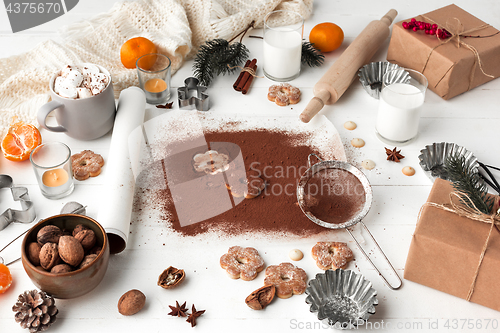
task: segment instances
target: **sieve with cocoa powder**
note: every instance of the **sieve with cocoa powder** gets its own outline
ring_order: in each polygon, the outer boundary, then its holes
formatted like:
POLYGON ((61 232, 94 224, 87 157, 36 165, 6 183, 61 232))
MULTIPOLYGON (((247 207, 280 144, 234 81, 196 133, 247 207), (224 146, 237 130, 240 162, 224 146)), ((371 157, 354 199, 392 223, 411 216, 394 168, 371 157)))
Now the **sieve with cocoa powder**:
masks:
POLYGON ((402 281, 391 263, 371 233, 362 220, 367 214, 371 206, 373 195, 372 189, 366 176, 358 169, 349 163, 340 161, 324 161, 315 154, 309 154, 308 159, 308 168, 301 177, 297 187, 297 196, 299 207, 310 220, 323 227, 333 229, 345 229, 353 239, 362 253, 378 273, 390 289, 397 290, 402 286, 402 281), (360 222, 366 230, 399 281, 399 285, 395 286, 390 284, 357 240, 349 228, 360 222), (312 164, 312 157, 318 159, 318 163, 312 164))

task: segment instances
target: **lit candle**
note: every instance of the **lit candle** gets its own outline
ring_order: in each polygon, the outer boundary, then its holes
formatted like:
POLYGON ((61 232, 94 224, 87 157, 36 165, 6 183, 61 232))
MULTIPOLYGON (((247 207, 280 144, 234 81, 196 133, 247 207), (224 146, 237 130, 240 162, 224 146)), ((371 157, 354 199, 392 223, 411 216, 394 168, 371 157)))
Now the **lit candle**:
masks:
POLYGON ((66 183, 69 179, 68 174, 64 169, 60 168, 58 169, 49 170, 43 173, 42 177, 42 181, 45 186, 50 187, 57 187, 62 185, 66 183))
POLYGON ((161 79, 157 78, 147 80, 144 85, 144 89, 152 93, 157 93, 165 91, 167 89, 167 85, 165 81, 161 79))

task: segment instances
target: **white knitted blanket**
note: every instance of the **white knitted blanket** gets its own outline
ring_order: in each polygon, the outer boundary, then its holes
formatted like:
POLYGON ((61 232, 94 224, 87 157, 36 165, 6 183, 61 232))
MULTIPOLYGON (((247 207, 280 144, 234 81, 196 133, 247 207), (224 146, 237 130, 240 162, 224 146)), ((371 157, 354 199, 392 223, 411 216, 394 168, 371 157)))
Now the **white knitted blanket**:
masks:
MULTIPOLYGON (((133 37, 142 36, 152 40, 156 45, 160 53, 167 55, 172 61, 172 75, 176 72, 188 57, 192 57, 200 45, 209 39, 220 38, 229 39, 243 30, 254 20, 259 28, 266 14, 273 10, 283 9, 296 11, 306 18, 312 13, 313 0, 139 0, 127 2, 119 2, 107 13, 98 15, 90 20, 77 23, 62 29, 62 36, 66 42, 61 44, 50 40, 41 43, 29 52, 0 60, 0 133, 4 134, 14 115, 19 119, 36 125, 36 114, 41 105, 49 101, 48 84, 51 75, 65 65, 86 62, 98 64, 108 69, 111 74, 116 98, 123 89, 138 84, 136 70, 124 68, 120 60, 120 48, 125 41, 133 37)), ((283 23, 289 22, 290 18, 282 17, 283 23)))

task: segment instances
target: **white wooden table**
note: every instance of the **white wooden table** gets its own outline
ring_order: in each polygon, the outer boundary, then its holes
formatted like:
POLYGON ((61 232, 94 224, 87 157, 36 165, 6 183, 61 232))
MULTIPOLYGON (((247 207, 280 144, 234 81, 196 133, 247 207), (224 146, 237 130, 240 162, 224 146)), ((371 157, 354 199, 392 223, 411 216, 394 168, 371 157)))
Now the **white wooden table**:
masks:
MULTIPOLYGON (((201 237, 184 238, 166 236, 153 211, 134 211, 127 250, 110 258, 108 271, 102 283, 91 293, 73 300, 56 300, 59 310, 58 321, 50 328, 50 332, 171 332, 189 330, 189 323, 167 315, 176 300, 207 310, 194 329, 205 332, 306 331, 330 330, 320 324, 304 302, 306 295, 295 296, 286 300, 277 299, 264 311, 253 311, 244 304, 244 297, 262 285, 263 272, 252 282, 229 279, 219 265, 219 258, 232 245, 252 246, 257 248, 269 265, 289 261, 288 250, 300 248, 306 255, 297 265, 305 269, 311 279, 320 272, 311 257, 310 250, 318 239, 267 241, 263 239, 228 239, 212 240, 201 237), (129 289, 140 289, 147 295, 147 304, 141 312, 131 317, 122 317, 115 308, 119 297, 129 289), (172 290, 163 290, 156 285, 159 274, 170 265, 186 269, 187 279, 180 287, 172 290)), ((364 220, 402 277, 408 250, 419 210, 429 193, 432 184, 418 165, 419 150, 434 142, 454 142, 467 148, 486 164, 500 166, 500 145, 497 140, 500 126, 500 80, 495 80, 448 101, 443 100, 431 91, 427 92, 418 140, 402 148, 405 159, 399 164, 386 161, 383 143, 375 137, 374 126, 378 101, 368 96, 356 80, 337 104, 325 107, 322 113, 328 117, 338 130, 344 143, 348 160, 356 165, 368 158, 376 162, 376 169, 365 172, 373 187, 374 201, 371 210, 364 220), (349 141, 355 137, 363 138, 367 144, 361 149, 351 148, 349 141), (417 170, 413 177, 404 176, 400 170, 408 164, 417 170), (343 123, 349 120, 359 125, 355 131, 344 130, 343 123)), ((361 326, 359 330, 426 331, 499 331, 500 312, 406 281, 399 291, 389 291, 344 231, 330 233, 329 239, 349 241, 357 259, 347 267, 366 276, 378 292, 379 305, 367 326, 361 326)), ((396 21, 413 17, 449 4, 446 0, 399 1, 391 0, 370 1, 366 0, 344 1, 317 0, 314 5, 314 14, 305 24, 305 38, 316 23, 331 21, 341 26, 346 36, 341 49, 326 55, 326 63, 320 68, 304 68, 300 76, 291 83, 303 90, 302 102, 285 112, 298 115, 312 96, 312 87, 349 44, 371 20, 378 19, 392 7, 400 11, 396 21)), ((39 219, 58 213, 66 201, 77 201, 88 206, 88 216, 95 217, 99 206, 101 182, 110 171, 104 167, 102 176, 77 183, 74 193, 63 200, 48 200, 41 195, 29 162, 13 163, 1 157, 0 173, 11 175, 16 184, 28 187, 39 219)), ((12 34, 5 11, 0 8, 0 58, 28 51, 36 44, 50 38, 58 39, 56 28, 108 10, 115 1, 84 0, 74 10, 55 20, 21 33, 12 34)), ((209 90, 213 112, 237 112, 247 114, 277 114, 284 111, 265 102, 267 89, 272 82, 266 79, 256 79, 248 95, 242 96, 231 88, 236 76, 217 78, 209 90)), ((18 295, 34 286, 24 271, 21 262, 9 266, 15 282, 9 291, 0 296, 0 332, 22 332, 11 309, 18 295)), ((500 3, 496 0, 456 0, 456 4, 494 26, 500 29, 500 3)), ((43 141, 64 141, 75 152, 90 148, 107 158, 111 134, 91 142, 83 142, 42 130, 43 141)), ((26 229, 26 225, 12 225, 0 233, 0 248, 12 238, 26 229)), ((181 86, 185 78, 191 76, 191 62, 187 62, 172 78, 173 87, 181 86)), ((251 57, 262 59, 261 40, 245 38, 244 42, 251 51, 251 57)), ((0 210, 4 210, 12 204, 6 191, 2 191, 0 210)), ((375 56, 374 61, 385 60, 388 40, 375 56)), ((19 254, 18 245, 2 254, 9 260, 19 254)), ((147 116, 151 117, 160 111, 148 105, 147 116)), ((378 252, 370 251, 376 260, 381 259, 378 252)), ((174 107, 178 108, 174 91, 174 107)))

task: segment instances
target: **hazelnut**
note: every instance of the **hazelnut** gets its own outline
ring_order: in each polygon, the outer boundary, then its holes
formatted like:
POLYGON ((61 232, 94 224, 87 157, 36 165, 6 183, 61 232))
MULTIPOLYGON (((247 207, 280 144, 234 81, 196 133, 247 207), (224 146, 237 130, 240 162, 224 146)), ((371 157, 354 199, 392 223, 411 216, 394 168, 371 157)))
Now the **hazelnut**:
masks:
POLYGON ((140 311, 145 305, 146 297, 141 291, 134 289, 127 292, 120 297, 118 304, 118 310, 122 315, 129 316, 134 314, 140 311))
POLYGON ((72 270, 71 266, 70 266, 67 264, 60 264, 53 267, 50 272, 56 274, 71 272, 72 270))
POLYGON ((92 248, 95 245, 96 241, 96 237, 94 231, 89 229, 85 229, 80 231, 73 236, 81 243, 81 244, 84 249, 84 250, 88 250, 92 248))
POLYGON ((83 230, 87 230, 88 228, 82 224, 78 224, 73 230, 72 235, 75 236, 76 236, 77 233, 83 230))
POLYGON ((89 265, 97 258, 97 254, 90 254, 86 256, 85 256, 80 265, 78 268, 79 269, 84 268, 84 267, 89 265))
POLYGON ((40 264, 45 270, 49 271, 56 265, 60 262, 60 259, 58 251, 58 245, 54 243, 45 243, 42 247, 40 251, 40 264))
POLYGON ((29 244, 28 249, 28 256, 29 260, 33 265, 38 266, 40 265, 40 253, 42 246, 36 242, 33 242, 29 244))
POLYGON ((59 255, 63 261, 72 266, 78 266, 82 260, 84 256, 84 250, 82 246, 78 240, 71 236, 61 236, 59 240, 59 255))
POLYGON ((57 244, 61 235, 62 235, 62 230, 58 227, 54 225, 47 225, 40 229, 37 234, 37 242, 42 246, 46 243, 48 242, 57 244))

